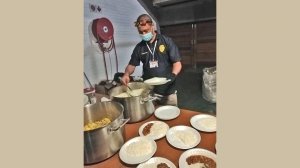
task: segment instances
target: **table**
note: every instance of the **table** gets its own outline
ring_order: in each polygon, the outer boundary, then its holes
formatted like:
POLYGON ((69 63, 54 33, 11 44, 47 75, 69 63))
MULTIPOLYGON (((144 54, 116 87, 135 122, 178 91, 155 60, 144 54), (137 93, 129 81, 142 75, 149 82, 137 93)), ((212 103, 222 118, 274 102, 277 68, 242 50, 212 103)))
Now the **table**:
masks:
MULTIPOLYGON (((170 145, 167 141, 166 137, 156 140, 157 150, 153 157, 162 157, 166 158, 172 162, 179 168, 179 163, 178 163, 180 155, 187 150, 178 149, 170 145)), ((111 157, 101 162, 95 164, 89 165, 85 165, 84 168, 133 168, 138 166, 136 165, 129 165, 121 161, 119 157, 119 151, 111 157)), ((191 126, 190 122, 190 118, 195 115, 204 113, 181 109, 180 115, 176 118, 172 120, 164 121, 168 124, 170 128, 174 126, 181 125, 191 126)), ((201 140, 199 144, 194 148, 201 148, 206 149, 215 153, 216 153, 215 147, 216 139, 216 132, 209 133, 207 132, 198 131, 201 136, 201 140)), ((138 131, 139 127, 143 124, 149 121, 158 120, 153 114, 147 119, 143 121, 135 123, 127 124, 125 126, 125 140, 127 141, 134 137, 139 136, 138 131)))

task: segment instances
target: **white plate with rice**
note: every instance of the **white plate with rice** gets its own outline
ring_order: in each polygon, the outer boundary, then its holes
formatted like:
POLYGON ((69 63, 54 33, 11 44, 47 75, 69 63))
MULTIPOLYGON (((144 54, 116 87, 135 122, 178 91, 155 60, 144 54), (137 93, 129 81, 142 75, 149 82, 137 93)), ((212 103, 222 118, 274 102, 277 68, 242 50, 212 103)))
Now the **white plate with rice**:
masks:
POLYGON ((166 135, 167 141, 173 146, 180 149, 188 149, 192 148, 196 146, 200 143, 201 139, 201 137, 198 131, 191 127, 181 125, 179 126, 175 126, 169 129, 166 135))
POLYGON ((199 168, 203 167, 216 168, 216 162, 217 158, 216 154, 208 150, 200 148, 193 148, 195 149, 190 149, 182 153, 179 159, 179 168, 199 168))
POLYGON ((152 139, 155 140, 159 139, 165 136, 169 128, 168 124, 164 123, 166 122, 158 121, 151 121, 144 123, 139 129, 139 134, 140 136, 144 136, 152 139))
POLYGON ((201 114, 193 116, 190 120, 191 125, 198 130, 206 132, 215 132, 216 130, 216 117, 211 115, 204 114, 201 114))
POLYGON ((136 137, 127 141, 121 148, 119 153, 120 159, 124 162, 128 164, 138 164, 146 161, 152 157, 155 153, 157 149, 157 146, 155 141, 149 138, 145 137, 136 137))
POLYGON ((155 110, 154 114, 158 119, 165 120, 169 120, 177 118, 180 114, 180 109, 178 107, 169 105, 165 105, 160 107, 155 110))
POLYGON ((162 77, 155 77, 148 79, 143 82, 150 85, 160 85, 165 84, 171 80, 167 80, 166 78, 162 77))
POLYGON ((176 166, 169 160, 165 158, 161 157, 152 157, 152 158, 145 162, 138 165, 137 168, 158 168, 156 167, 160 164, 165 164, 170 168, 176 168, 176 166))

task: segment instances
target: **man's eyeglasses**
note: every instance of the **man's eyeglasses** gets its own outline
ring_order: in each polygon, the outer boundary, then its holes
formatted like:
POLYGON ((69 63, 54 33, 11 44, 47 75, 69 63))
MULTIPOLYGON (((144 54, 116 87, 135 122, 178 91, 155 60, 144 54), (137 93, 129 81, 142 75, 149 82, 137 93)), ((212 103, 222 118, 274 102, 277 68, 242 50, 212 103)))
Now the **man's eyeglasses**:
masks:
POLYGON ((146 23, 150 24, 153 22, 150 20, 146 20, 148 21, 142 20, 140 21, 138 21, 134 22, 135 26, 138 27, 139 25, 144 26, 146 25, 146 23))

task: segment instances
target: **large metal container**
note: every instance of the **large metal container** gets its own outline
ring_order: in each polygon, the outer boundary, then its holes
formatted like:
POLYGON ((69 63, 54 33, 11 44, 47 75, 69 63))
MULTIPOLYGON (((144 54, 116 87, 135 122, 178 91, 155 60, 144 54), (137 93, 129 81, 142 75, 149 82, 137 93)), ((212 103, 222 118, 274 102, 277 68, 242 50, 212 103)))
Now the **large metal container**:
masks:
POLYGON ((132 82, 127 85, 132 89, 144 89, 143 93, 141 95, 137 96, 133 96, 121 98, 119 97, 114 97, 122 93, 127 92, 128 88, 129 87, 123 86, 125 85, 118 86, 110 90, 109 94, 111 99, 122 104, 124 108, 124 118, 126 118, 130 119, 128 123, 138 122, 143 120, 149 117, 155 110, 155 106, 154 108, 153 100, 156 98, 150 96, 150 93, 153 88, 153 86, 151 86, 142 82, 132 82))
POLYGON ((116 153, 121 147, 125 141, 125 133, 124 126, 128 120, 124 119, 123 113, 124 109, 120 103, 114 102, 98 102, 84 106, 84 124, 91 122, 102 120, 105 117, 110 119, 112 123, 110 123, 104 127, 95 129, 94 130, 84 131, 84 164, 90 164, 102 161, 110 157, 116 153))

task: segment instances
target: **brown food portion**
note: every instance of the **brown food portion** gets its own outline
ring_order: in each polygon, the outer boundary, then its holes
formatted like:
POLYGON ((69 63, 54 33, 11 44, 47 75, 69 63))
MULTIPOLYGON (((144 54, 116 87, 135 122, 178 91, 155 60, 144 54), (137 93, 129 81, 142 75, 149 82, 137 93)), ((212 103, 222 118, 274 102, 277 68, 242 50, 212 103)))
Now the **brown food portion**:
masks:
POLYGON ((216 162, 210 158, 207 157, 202 155, 192 155, 187 158, 186 159, 186 163, 187 161, 188 165, 199 163, 204 163, 205 167, 208 168, 216 168, 216 162))
POLYGON ((161 163, 157 165, 157 168, 171 168, 165 163, 161 163))
POLYGON ((143 135, 148 135, 150 132, 151 126, 152 128, 153 123, 148 123, 150 124, 147 124, 144 128, 142 132, 143 132, 143 135))

